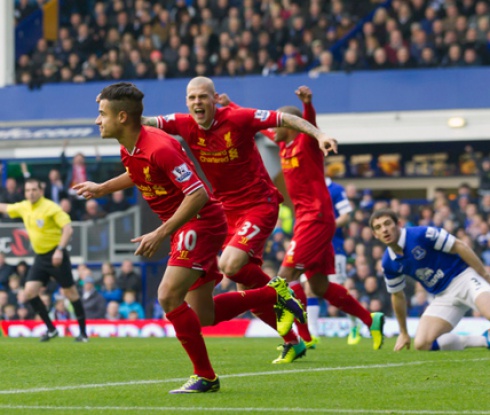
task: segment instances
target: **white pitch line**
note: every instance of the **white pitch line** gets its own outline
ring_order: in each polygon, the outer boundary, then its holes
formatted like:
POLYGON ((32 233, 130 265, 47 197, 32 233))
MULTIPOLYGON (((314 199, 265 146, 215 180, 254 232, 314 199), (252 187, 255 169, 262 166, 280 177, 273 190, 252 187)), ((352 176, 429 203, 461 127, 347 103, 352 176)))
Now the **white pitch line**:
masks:
POLYGON ((202 411, 227 412, 235 413, 239 412, 286 413, 292 413, 297 412, 301 413, 354 414, 373 414, 424 415, 489 415, 490 411, 486 410, 465 410, 461 411, 425 410, 405 410, 397 408, 396 409, 374 410, 367 409, 311 408, 279 408, 275 407, 271 408, 258 408, 250 407, 246 408, 200 407, 128 407, 106 406, 45 406, 35 405, 31 406, 25 405, 0 405, 0 409, 21 410, 49 410, 72 411, 131 411, 158 412, 171 411, 188 412, 193 411, 202 413, 202 411))
MULTIPOLYGON (((357 370, 385 369, 390 368, 433 363, 438 363, 442 360, 429 360, 427 361, 417 361, 409 362, 351 366, 315 368, 260 372, 231 374, 227 375, 220 375, 220 379, 248 377, 255 376, 264 376, 301 373, 308 372, 323 372, 334 371, 357 370)), ((114 382, 95 384, 87 384, 53 387, 49 387, 25 389, 0 390, 0 395, 6 395, 32 393, 73 390, 95 388, 101 388, 121 386, 128 386, 153 384, 185 382, 188 378, 172 378, 174 379, 150 380, 145 380, 121 382, 114 382)), ((490 358, 466 359, 459 359, 451 360, 451 363, 459 362, 486 361, 490 360, 490 358)))

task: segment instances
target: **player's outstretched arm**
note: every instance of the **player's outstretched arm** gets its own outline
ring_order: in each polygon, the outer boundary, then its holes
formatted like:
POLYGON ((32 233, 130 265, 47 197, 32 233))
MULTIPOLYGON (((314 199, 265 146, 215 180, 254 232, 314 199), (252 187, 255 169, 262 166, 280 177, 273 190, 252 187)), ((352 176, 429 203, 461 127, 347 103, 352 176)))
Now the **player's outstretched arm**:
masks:
POLYGON ((330 151, 337 153, 338 144, 336 139, 329 136, 304 119, 288 113, 283 113, 281 126, 289 128, 304 133, 313 137, 318 141, 320 147, 326 156, 328 155, 330 151))
POLYGON ((311 103, 312 99, 312 92, 310 88, 306 86, 300 86, 295 92, 295 93, 298 97, 304 104, 307 104, 311 103))
POLYGON ((119 190, 123 190, 134 186, 134 184, 129 177, 128 173, 124 173, 114 178, 109 180, 103 183, 97 183, 88 181, 77 184, 72 188, 76 190, 78 195, 82 196, 87 199, 98 198, 112 193, 119 190))
POLYGON ((467 263, 469 267, 473 268, 476 272, 484 278, 490 283, 490 276, 482 262, 476 254, 466 243, 459 239, 456 239, 452 247, 450 252, 454 254, 458 254, 463 261, 467 263))
POLYGON ((313 106, 312 102, 312 98, 313 94, 310 88, 306 86, 300 86, 295 92, 298 98, 302 101, 303 105, 303 112, 302 117, 316 127, 317 126, 316 119, 316 112, 313 106))
POLYGON ((157 121, 157 117, 147 117, 143 116, 142 115, 141 120, 142 125, 150 126, 153 127, 157 127, 158 125, 157 121))
POLYGON ((391 297, 392 304, 400 329, 400 333, 398 337, 395 345, 394 350, 397 351, 401 350, 405 348, 410 349, 410 344, 411 340, 408 333, 406 321, 407 312, 407 308, 405 295, 403 291, 401 291, 392 294, 391 297))

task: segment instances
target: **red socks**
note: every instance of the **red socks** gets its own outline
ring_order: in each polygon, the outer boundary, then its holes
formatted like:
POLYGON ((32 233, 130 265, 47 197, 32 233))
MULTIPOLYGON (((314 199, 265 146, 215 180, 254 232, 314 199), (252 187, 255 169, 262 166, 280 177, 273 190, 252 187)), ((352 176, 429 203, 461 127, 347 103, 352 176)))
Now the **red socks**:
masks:
MULTIPOLYGON (((294 291, 295 296, 302 304, 304 309, 306 309, 307 300, 306 295, 300 282, 298 281, 294 281, 289 283, 289 287, 294 291)), ((304 341, 308 342, 312 341, 311 335, 309 331, 307 323, 300 323, 297 319, 295 322, 299 335, 304 341)))
POLYGON ((368 310, 367 310, 353 297, 349 294, 346 288, 338 284, 330 282, 327 290, 324 296, 324 299, 347 314, 357 317, 365 324, 370 327, 372 323, 372 318, 368 310))
POLYGON ((212 367, 208 356, 206 346, 201 331, 201 326, 198 317, 185 301, 184 303, 172 311, 166 314, 166 318, 172 323, 175 328, 176 336, 186 351, 192 362, 194 367, 194 374, 209 379, 214 379, 216 375, 212 367))
POLYGON ((215 309, 215 320, 213 326, 223 321, 227 321, 249 310, 266 306, 272 309, 277 300, 277 296, 276 291, 271 287, 266 286, 256 289, 243 291, 223 293, 214 297, 215 309))

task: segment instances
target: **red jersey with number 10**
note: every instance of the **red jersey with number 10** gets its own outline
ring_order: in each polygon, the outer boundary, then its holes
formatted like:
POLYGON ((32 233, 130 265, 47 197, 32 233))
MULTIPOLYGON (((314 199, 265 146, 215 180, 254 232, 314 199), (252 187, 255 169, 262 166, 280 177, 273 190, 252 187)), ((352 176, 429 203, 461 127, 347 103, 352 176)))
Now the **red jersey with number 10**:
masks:
MULTIPOLYGON (((128 174, 154 212, 164 221, 170 218, 181 204, 185 196, 202 187, 206 188, 196 173, 194 165, 187 155, 178 141, 174 138, 156 128, 143 126, 132 153, 129 153, 125 147, 121 146, 121 158, 128 174)), ((200 211, 200 215, 211 209, 219 208, 219 204, 210 194, 210 199, 200 211)))
POLYGON ((188 144, 213 188, 214 194, 227 211, 247 209, 256 204, 269 203, 279 203, 283 200, 282 196, 274 186, 267 172, 255 142, 254 136, 258 131, 280 126, 282 114, 279 112, 244 108, 236 109, 226 107, 216 109, 212 126, 207 130, 200 127, 189 114, 173 114, 157 117, 159 127, 168 133, 181 136, 188 144))

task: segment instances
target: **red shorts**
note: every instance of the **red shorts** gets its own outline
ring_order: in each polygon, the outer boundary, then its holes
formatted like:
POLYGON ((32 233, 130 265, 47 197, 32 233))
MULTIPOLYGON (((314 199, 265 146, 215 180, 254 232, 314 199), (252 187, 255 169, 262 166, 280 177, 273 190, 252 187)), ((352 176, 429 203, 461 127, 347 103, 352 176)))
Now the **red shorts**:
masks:
POLYGON ((308 279, 312 276, 319 273, 326 275, 335 274, 335 252, 332 244, 332 240, 335 230, 335 225, 316 221, 296 222, 293 232, 293 238, 282 263, 282 267, 288 267, 302 270, 308 279))
POLYGON ((253 262, 258 264, 262 264, 262 256, 265 244, 275 227, 277 223, 279 208, 279 203, 270 203, 266 204, 256 205, 247 210, 235 211, 227 211, 226 215, 228 226, 228 234, 225 241, 224 247, 231 246, 247 252, 253 262))
POLYGON ((203 217, 191 220, 174 233, 171 238, 171 250, 168 265, 204 271, 202 277, 192 285, 189 291, 193 290, 206 283, 215 279, 216 283, 221 282, 222 276, 219 272, 217 262, 217 257, 220 250, 226 237, 227 231, 227 227, 224 213, 219 205, 217 209, 203 217))

